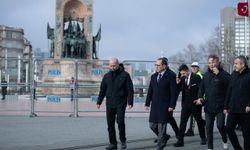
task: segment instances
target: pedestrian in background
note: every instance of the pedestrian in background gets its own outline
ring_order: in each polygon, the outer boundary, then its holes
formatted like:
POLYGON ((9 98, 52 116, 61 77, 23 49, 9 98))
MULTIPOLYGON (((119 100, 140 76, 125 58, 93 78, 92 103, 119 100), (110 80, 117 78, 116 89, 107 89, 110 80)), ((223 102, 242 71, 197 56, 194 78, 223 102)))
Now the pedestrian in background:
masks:
POLYGON ((149 124, 152 131, 156 134, 158 138, 157 142, 158 142, 157 146, 158 145, 157 149, 159 150, 163 150, 163 149, 166 145, 166 143, 170 137, 167 135, 166 130, 167 124, 173 116, 173 111, 176 105, 177 95, 176 75, 173 71, 169 69, 168 64, 168 62, 166 58, 158 58, 155 63, 156 71, 151 77, 146 100, 145 104, 145 108, 147 112, 148 111, 150 106, 150 109, 149 124))
POLYGON ((36 80, 33 80, 33 99, 36 100, 36 92, 37 84, 36 80))
POLYGON ((205 119, 206 123, 207 143, 208 149, 210 150, 214 148, 213 141, 213 137, 214 121, 216 117, 216 119, 217 127, 222 137, 222 145, 223 149, 228 149, 227 137, 225 125, 225 116, 223 112, 225 99, 226 99, 226 95, 228 86, 230 79, 230 75, 228 72, 224 71, 222 67, 220 65, 219 57, 216 55, 209 55, 208 58, 208 70, 203 76, 199 90, 198 95, 199 99, 194 102, 198 105, 203 105, 204 103, 205 119))
POLYGON ((127 146, 126 141, 127 141, 126 137, 125 126, 125 112, 127 105, 130 110, 133 106, 133 93, 134 95, 133 84, 130 76, 124 69, 124 65, 120 64, 117 58, 111 58, 109 61, 109 65, 110 71, 104 75, 104 76, 101 83, 100 90, 97 103, 97 108, 99 109, 101 105, 104 98, 105 96, 106 98, 106 114, 108 129, 109 136, 109 140, 110 144, 106 148, 106 150, 110 150, 117 149, 117 144, 115 126, 115 120, 117 120, 121 145, 121 149, 125 149, 127 146))
POLYGON ((228 136, 235 150, 243 150, 239 143, 239 141, 235 132, 236 125, 238 124, 241 126, 243 135, 244 143, 244 150, 250 150, 250 70, 247 64, 247 59, 243 56, 239 56, 235 58, 234 63, 234 70, 231 76, 231 80, 229 86, 226 100, 225 105, 224 112, 227 116, 226 128, 227 130, 228 136))
POLYGON ((5 98, 7 94, 7 81, 3 78, 2 77, 1 85, 2 99, 3 100, 5 100, 5 98))
POLYGON ((75 84, 75 80, 73 76, 70 81, 70 100, 73 101, 74 97, 75 84))

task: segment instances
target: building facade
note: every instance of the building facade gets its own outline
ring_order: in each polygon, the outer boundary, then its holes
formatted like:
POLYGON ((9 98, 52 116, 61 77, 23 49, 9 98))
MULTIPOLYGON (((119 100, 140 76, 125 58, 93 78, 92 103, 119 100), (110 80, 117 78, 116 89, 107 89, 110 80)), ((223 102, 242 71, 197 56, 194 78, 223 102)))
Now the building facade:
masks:
POLYGON ((227 7, 221 10, 221 21, 220 28, 221 34, 220 32, 221 38, 221 57, 223 62, 229 64, 227 63, 232 63, 235 56, 243 55, 249 57, 249 21, 248 17, 239 16, 237 12, 237 9, 233 7, 227 7))
POLYGON ((31 56, 32 47, 31 46, 30 42, 26 39, 24 37, 24 30, 21 28, 17 28, 0 25, 0 59, 1 57, 0 66, 0 78, 5 78, 8 82, 12 83, 20 83, 24 81, 28 76, 25 74, 28 73, 28 65, 28 61, 31 56))

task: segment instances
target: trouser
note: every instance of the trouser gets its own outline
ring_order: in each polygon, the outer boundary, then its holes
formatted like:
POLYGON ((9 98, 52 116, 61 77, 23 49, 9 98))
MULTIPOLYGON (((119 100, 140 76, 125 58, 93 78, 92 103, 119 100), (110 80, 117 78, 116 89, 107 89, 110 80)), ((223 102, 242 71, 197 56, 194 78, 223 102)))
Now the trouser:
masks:
POLYGON ((125 125, 125 111, 126 107, 118 107, 116 108, 106 107, 106 113, 108 129, 109 136, 109 140, 110 144, 117 145, 116 135, 115 126, 115 120, 117 121, 119 132, 120 141, 123 143, 126 142, 125 125))
POLYGON ((207 138, 208 144, 207 142, 208 146, 208 149, 213 149, 213 135, 214 121, 216 117, 216 119, 217 127, 219 131, 220 135, 221 134, 223 142, 226 143, 227 143, 227 138, 225 124, 225 116, 223 112, 218 112, 220 113, 205 113, 206 122, 207 138))
POLYGON ((36 99, 36 89, 34 87, 33 92, 33 99, 36 99))
POLYGON ((73 101, 74 95, 74 89, 69 90, 71 91, 71 101, 73 101))
POLYGON ((169 123, 174 131, 176 136, 178 136, 179 132, 179 129, 175 119, 174 120, 173 113, 169 119, 169 123))
POLYGON ((191 113, 189 126, 188 130, 194 131, 195 125, 195 120, 193 115, 191 113))
POLYGON ((2 99, 4 100, 7 93, 7 88, 2 88, 2 99))
POLYGON ((181 117, 179 133, 178 139, 182 142, 183 142, 184 138, 184 136, 188 120, 191 114, 192 114, 197 122, 199 133, 201 139, 205 139, 205 125, 201 115, 201 109, 202 111, 201 107, 186 107, 184 106, 181 111, 181 117))
POLYGON ((167 138, 166 131, 167 123, 157 123, 149 122, 150 127, 153 132, 157 135, 158 139, 157 142, 158 140, 158 146, 160 147, 165 145, 166 141, 166 136, 167 138))
POLYGON ((242 128, 243 135, 244 141, 244 150, 250 150, 250 113, 246 114, 246 113, 243 114, 229 113, 227 117, 226 130, 227 130, 228 136, 235 150, 242 150, 242 148, 239 143, 237 136, 235 132, 235 128, 238 123, 242 128))

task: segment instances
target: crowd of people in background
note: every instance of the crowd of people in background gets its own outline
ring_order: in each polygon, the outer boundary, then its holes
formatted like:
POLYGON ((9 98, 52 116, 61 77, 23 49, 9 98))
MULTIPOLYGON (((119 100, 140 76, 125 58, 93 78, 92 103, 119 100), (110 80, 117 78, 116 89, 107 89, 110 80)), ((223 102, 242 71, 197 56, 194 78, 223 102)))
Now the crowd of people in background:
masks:
MULTIPOLYGON (((177 141, 174 145, 176 147, 184 147, 184 136, 190 136, 194 135, 194 123, 197 122, 201 145, 207 145, 208 150, 214 149, 213 139, 214 127, 214 122, 216 119, 216 124, 222 140, 222 149, 229 149, 229 140, 235 150, 250 150, 250 70, 248 67, 247 59, 243 56, 239 56, 234 59, 234 70, 231 75, 223 69, 218 56, 216 55, 209 55, 208 60, 208 66, 207 70, 203 75, 200 71, 198 62, 192 62, 191 69, 185 64, 180 65, 178 76, 169 68, 168 59, 164 57, 158 58, 155 62, 156 71, 151 77, 145 103, 145 110, 149 112, 149 127, 157 137, 154 141, 157 145, 157 150, 163 150, 171 136, 167 132, 167 124, 169 123, 175 132, 177 141), (178 97, 180 92, 182 92, 181 111, 179 128, 173 115, 178 97), (240 145, 235 130, 238 124, 242 129, 244 142, 243 146, 240 145), (190 125, 188 130, 185 134, 187 123, 190 117, 190 125), (204 106, 205 121, 202 116, 202 109, 204 106)), ((123 65, 119 63, 118 58, 111 58, 109 62, 110 71, 105 75, 101 83, 100 91, 97 103, 97 108, 99 109, 105 96, 106 98, 106 114, 110 144, 105 148, 108 150, 117 149, 117 143, 115 129, 115 120, 117 120, 121 145, 121 149, 127 149, 124 118, 126 107, 133 108, 133 83, 128 73, 124 69, 123 65)))

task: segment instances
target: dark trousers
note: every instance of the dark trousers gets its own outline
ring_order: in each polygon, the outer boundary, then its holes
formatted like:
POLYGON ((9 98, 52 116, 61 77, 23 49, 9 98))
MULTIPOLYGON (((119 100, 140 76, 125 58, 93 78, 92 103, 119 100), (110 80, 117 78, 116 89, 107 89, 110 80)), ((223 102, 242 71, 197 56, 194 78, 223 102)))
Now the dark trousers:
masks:
POLYGON ((71 97, 71 101, 73 101, 74 95, 74 89, 71 89, 70 91, 71 97))
POLYGON ((217 127, 222 137, 223 142, 226 143, 227 143, 227 138, 225 124, 225 116, 223 112, 219 112, 221 113, 205 113, 206 122, 207 138, 208 144, 207 142, 208 146, 208 149, 213 149, 213 135, 214 121, 216 117, 216 119, 217 127))
POLYGON ((106 107, 106 113, 108 129, 109 136, 109 140, 110 144, 117 145, 116 135, 115 126, 115 120, 117 121, 119 132, 120 141, 123 143, 126 142, 125 124, 125 113, 126 107, 120 107, 114 108, 106 107))
POLYGON ((36 89, 34 87, 33 92, 33 99, 36 99, 36 89))
POLYGON ((173 113, 169 119, 169 122, 168 122, 171 126, 174 131, 176 136, 178 136, 179 132, 179 129, 175 119, 174 120, 173 113))
POLYGON ((157 142, 158 140, 158 146, 161 147, 165 145, 166 141, 166 136, 167 138, 166 131, 167 123, 157 123, 149 122, 149 125, 152 131, 157 135, 158 138, 157 142))
POLYGON ((201 112, 202 108, 197 106, 195 107, 190 107, 184 106, 181 111, 181 116, 180 127, 178 139, 182 142, 183 142, 184 138, 184 136, 188 120, 191 114, 192 114, 197 122, 199 133, 201 139, 205 139, 205 125, 201 115, 201 112))
POLYGON ((227 119, 226 128, 228 135, 229 138, 235 150, 242 150, 242 148, 239 143, 237 136, 235 132, 236 125, 239 124, 242 128, 243 135, 244 141, 244 150, 250 150, 250 113, 246 114, 243 114, 229 113, 227 119))
POLYGON ((7 93, 7 88, 3 88, 2 86, 2 100, 5 100, 5 97, 7 93))

